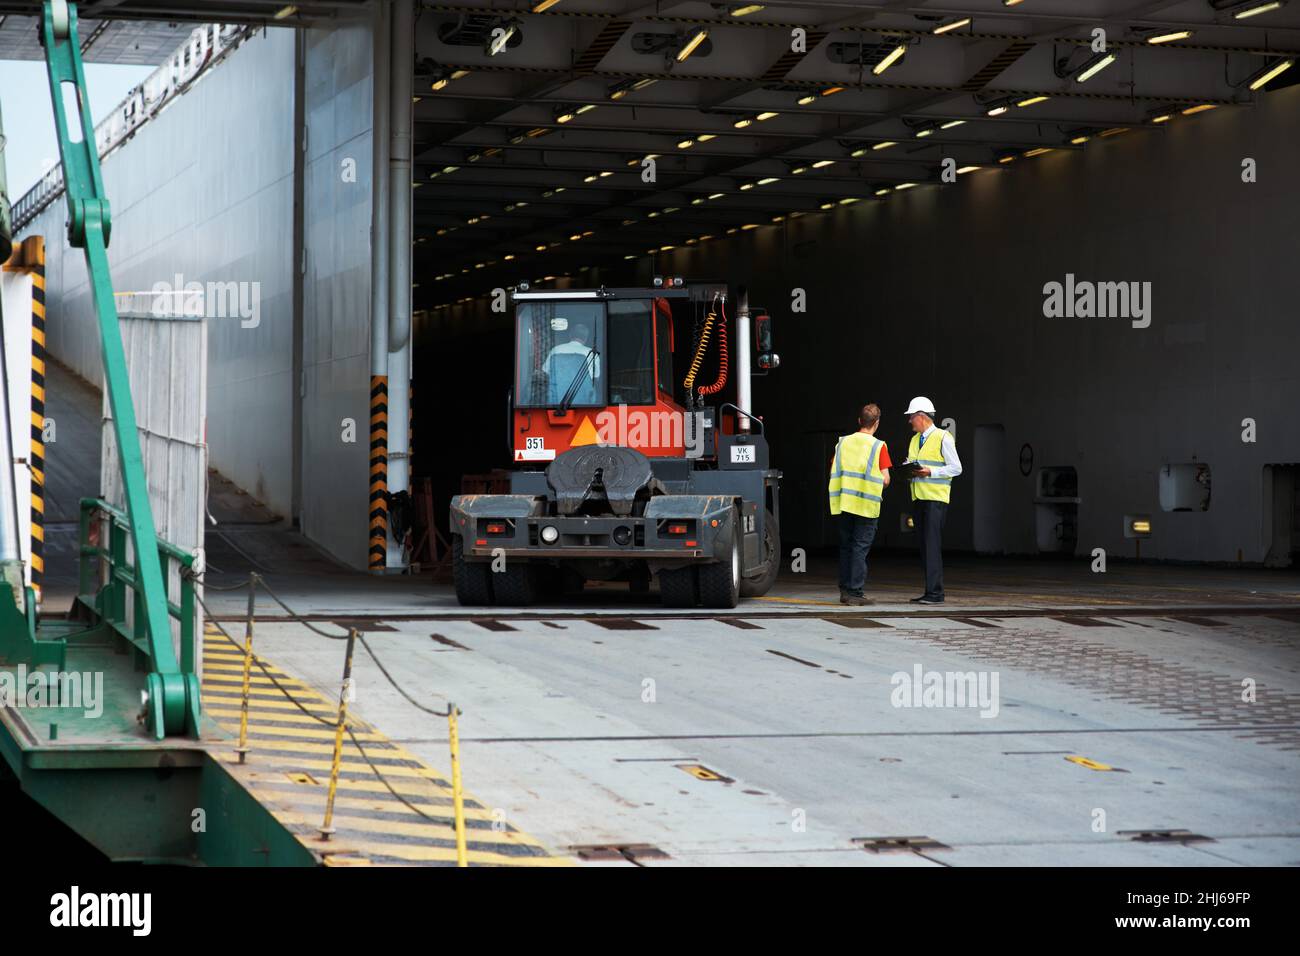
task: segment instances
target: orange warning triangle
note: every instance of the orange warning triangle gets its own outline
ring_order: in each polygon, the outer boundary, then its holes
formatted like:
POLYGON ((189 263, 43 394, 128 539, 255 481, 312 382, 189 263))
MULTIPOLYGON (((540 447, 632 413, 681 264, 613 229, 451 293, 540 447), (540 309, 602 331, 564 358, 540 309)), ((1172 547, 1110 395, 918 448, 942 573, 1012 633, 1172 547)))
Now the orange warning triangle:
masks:
POLYGON ((521 450, 516 450, 515 455, 515 460, 520 461, 524 460, 524 452, 521 450))
POLYGON ((591 420, 590 416, 584 416, 582 423, 577 429, 570 442, 570 446, 578 446, 596 444, 599 440, 599 435, 591 420))

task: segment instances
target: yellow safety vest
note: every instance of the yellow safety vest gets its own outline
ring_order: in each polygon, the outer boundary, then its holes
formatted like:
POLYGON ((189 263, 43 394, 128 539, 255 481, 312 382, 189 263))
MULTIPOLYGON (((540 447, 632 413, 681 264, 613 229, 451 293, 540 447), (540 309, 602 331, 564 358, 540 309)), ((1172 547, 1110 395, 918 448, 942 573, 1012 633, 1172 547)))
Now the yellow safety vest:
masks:
POLYGON ((846 512, 870 518, 879 517, 884 485, 883 474, 879 465, 879 452, 884 443, 862 431, 840 438, 837 446, 829 483, 829 500, 831 514, 836 515, 846 512))
MULTIPOLYGON (((922 448, 920 445, 920 434, 915 432, 910 442, 908 456, 909 460, 916 461, 932 470, 947 464, 942 454, 942 443, 945 432, 936 426, 922 448)), ((950 502, 951 479, 931 476, 922 478, 913 478, 910 483, 912 500, 938 501, 946 503, 950 502)))

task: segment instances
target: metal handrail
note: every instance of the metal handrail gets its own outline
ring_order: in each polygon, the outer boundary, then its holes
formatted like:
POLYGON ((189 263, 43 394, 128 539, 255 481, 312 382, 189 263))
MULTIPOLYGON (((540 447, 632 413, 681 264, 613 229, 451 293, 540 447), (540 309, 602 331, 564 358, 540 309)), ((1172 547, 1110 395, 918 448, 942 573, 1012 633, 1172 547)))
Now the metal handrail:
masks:
MULTIPOLYGON (((94 127, 96 149, 101 160, 122 144, 172 100, 185 93, 199 76, 224 58, 253 33, 253 28, 240 25, 207 24, 192 31, 186 40, 152 73, 138 86, 132 89, 116 108, 94 127)), ((63 167, 57 164, 12 205, 13 231, 18 233, 64 192, 63 167)))
MULTIPOLYGON (((98 498, 82 498, 80 502, 79 531, 79 600, 124 638, 148 654, 147 619, 140 611, 143 596, 143 589, 133 563, 128 563, 131 524, 126 512, 98 498), (108 541, 91 541, 91 530, 98 514, 108 529, 108 541), (127 624, 127 591, 135 600, 136 610, 133 622, 127 624)), ((167 560, 180 566, 180 592, 175 603, 168 596, 165 601, 168 615, 179 622, 181 643, 180 665, 184 673, 194 673, 196 654, 196 608, 194 564, 197 556, 157 536, 155 545, 167 571, 167 560)))
POLYGON ((740 408, 736 404, 730 403, 724 403, 719 408, 719 413, 727 409, 731 409, 758 424, 760 437, 765 433, 765 425, 762 419, 740 408))

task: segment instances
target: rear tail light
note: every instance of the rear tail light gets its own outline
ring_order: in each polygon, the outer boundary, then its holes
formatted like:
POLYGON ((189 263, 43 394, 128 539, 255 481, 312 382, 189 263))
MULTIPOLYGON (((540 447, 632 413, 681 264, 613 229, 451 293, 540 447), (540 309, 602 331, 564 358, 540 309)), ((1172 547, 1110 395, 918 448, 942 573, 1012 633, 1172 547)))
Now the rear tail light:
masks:
POLYGON ((502 534, 506 532, 508 526, 503 522, 489 522, 486 526, 486 532, 489 534, 502 534))
POLYGON ((683 535, 687 533, 688 529, 688 525, 684 523, 670 523, 667 527, 667 533, 675 535, 683 535))

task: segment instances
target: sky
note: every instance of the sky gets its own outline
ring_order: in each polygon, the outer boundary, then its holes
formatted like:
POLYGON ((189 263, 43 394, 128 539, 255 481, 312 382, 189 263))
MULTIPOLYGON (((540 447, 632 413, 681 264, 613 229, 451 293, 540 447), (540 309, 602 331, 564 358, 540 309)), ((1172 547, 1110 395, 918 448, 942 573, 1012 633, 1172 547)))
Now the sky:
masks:
MULTIPOLYGON (((9 201, 16 202, 59 157, 45 61, 0 60, 0 108, 6 140, 3 155, 7 170, 9 201)), ((92 117, 96 124, 124 99, 129 90, 144 80, 156 67, 85 63, 84 67, 92 117)))

